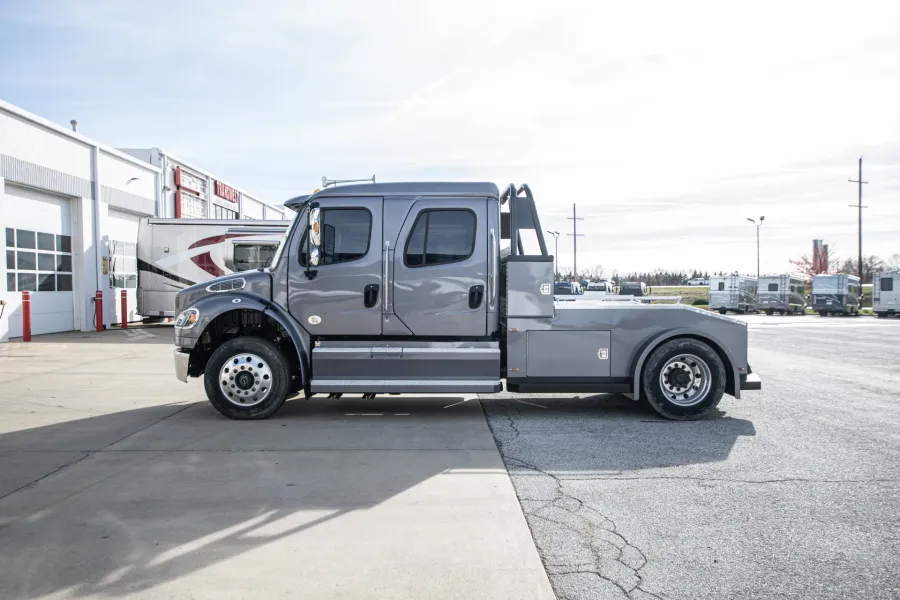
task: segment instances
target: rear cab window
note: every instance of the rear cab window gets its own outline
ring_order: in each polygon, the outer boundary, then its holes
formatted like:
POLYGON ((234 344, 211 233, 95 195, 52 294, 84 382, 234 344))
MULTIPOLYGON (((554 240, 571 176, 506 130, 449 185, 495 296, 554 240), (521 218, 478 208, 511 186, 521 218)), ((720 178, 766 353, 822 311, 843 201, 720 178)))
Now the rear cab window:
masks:
POLYGON ((476 217, 472 211, 464 209, 426 209, 419 213, 407 240, 404 252, 404 264, 411 268, 428 267, 465 261, 473 255, 476 233, 476 217))

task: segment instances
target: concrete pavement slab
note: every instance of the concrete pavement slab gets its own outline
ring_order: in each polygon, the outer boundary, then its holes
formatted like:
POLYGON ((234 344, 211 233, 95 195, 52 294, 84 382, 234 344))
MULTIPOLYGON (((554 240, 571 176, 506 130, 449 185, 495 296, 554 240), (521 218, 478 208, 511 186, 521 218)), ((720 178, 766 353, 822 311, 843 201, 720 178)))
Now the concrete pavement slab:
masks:
POLYGON ((18 472, 0 506, 0 598, 471 598, 548 599, 554 596, 477 399, 432 397, 289 401, 274 420, 232 423, 203 402, 200 383, 180 384, 172 377, 170 345, 125 337, 123 332, 105 332, 103 343, 58 340, 51 344, 11 344, 0 349, 0 358, 16 367, 17 377, 6 377, 0 402, 12 415, 0 431, 0 475, 18 472), (46 367, 36 366, 46 352, 46 367))

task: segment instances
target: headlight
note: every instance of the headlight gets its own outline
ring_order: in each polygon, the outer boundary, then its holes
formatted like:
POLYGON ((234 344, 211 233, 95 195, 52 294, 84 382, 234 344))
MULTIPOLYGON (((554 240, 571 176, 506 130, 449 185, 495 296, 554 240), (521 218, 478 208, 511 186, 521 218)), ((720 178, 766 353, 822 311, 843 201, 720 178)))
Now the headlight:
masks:
POLYGON ((175 327, 184 329, 193 327, 199 319, 199 311, 194 308, 190 308, 181 312, 177 317, 175 321, 175 327))

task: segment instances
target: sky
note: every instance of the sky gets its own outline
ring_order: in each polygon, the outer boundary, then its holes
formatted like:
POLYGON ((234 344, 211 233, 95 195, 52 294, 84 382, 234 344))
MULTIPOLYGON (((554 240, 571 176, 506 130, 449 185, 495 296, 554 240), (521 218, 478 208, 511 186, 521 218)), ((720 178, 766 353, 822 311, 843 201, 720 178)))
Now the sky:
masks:
POLYGON ((0 0, 0 98, 63 125, 77 118, 80 133, 116 147, 162 147, 273 203, 314 190, 323 176, 340 179, 376 176, 378 181, 463 180, 528 183, 534 191, 544 230, 559 230, 559 267, 573 265, 571 206, 578 205, 578 268, 601 265, 607 274, 656 269, 756 272, 756 227, 745 219, 766 216, 760 231, 761 271, 782 273, 820 237, 842 258, 857 254, 856 178, 858 157, 864 157, 864 253, 887 257, 900 249, 900 2, 563 2, 277 1, 0 0))

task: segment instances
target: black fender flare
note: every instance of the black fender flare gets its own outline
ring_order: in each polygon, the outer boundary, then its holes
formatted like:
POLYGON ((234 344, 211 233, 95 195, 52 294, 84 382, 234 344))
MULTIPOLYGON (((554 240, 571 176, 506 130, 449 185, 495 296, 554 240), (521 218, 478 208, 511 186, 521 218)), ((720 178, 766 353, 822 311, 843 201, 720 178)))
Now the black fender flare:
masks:
POLYGON ((733 391, 726 388, 727 392, 732 394, 736 399, 740 399, 740 374, 733 355, 728 346, 716 337, 705 332, 701 332, 691 328, 679 328, 664 332, 652 338, 645 345, 643 350, 638 357, 632 372, 633 378, 633 400, 640 399, 641 374, 645 361, 653 351, 663 343, 671 339, 681 337, 688 337, 712 343, 715 350, 721 351, 724 355, 727 370, 730 366, 732 373, 733 391))
POLYGON ((200 299, 189 307, 199 311, 199 322, 195 328, 197 340, 214 319, 227 312, 238 310, 246 310, 257 311, 276 321, 289 335, 295 347, 304 385, 308 385, 311 368, 309 363, 310 351, 310 336, 287 311, 277 304, 253 294, 238 292, 226 292, 211 295, 200 299))

